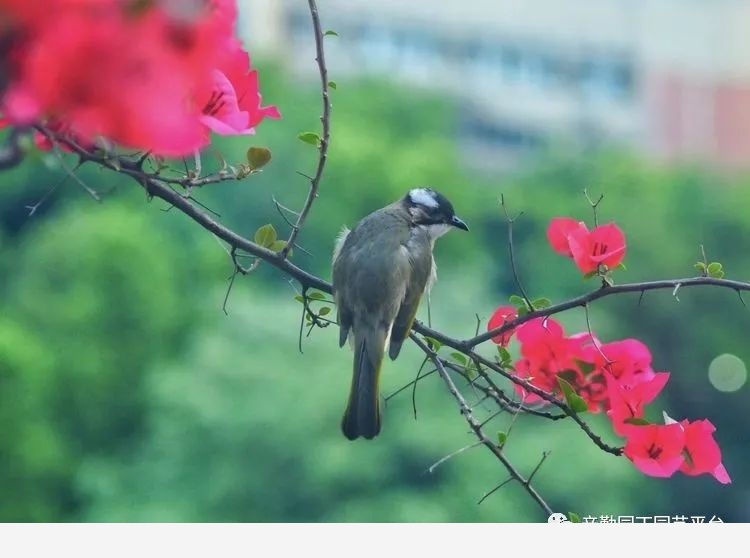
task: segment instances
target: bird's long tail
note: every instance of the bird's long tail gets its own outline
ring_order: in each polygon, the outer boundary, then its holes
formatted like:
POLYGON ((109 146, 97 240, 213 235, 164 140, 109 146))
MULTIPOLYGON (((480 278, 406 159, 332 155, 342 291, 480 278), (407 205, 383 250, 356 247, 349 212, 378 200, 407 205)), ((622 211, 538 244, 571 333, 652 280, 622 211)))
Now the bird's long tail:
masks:
POLYGON ((379 328, 363 329, 354 327, 354 357, 353 374, 349 399, 342 421, 342 431, 348 439, 353 440, 361 436, 367 439, 371 439, 378 435, 381 429, 381 416, 379 406, 379 382, 380 370, 384 355, 384 351, 387 333, 379 328))

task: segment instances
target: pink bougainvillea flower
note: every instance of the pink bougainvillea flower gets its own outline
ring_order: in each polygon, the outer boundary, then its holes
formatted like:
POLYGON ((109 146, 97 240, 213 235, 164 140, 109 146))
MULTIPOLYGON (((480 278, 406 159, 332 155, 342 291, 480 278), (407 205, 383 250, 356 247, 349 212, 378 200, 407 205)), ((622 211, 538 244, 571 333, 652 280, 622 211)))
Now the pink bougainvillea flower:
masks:
POLYGON ((715 429, 714 425, 708 420, 700 420, 692 422, 685 420, 679 423, 685 434, 685 446, 684 450, 686 457, 680 469, 686 475, 694 476, 708 473, 715 477, 720 483, 725 484, 731 483, 731 478, 722 463, 721 451, 713 436, 715 429))
POLYGON ((670 374, 666 372, 661 373, 655 373, 652 379, 631 386, 621 383, 610 374, 606 373, 608 403, 609 409, 606 413, 612 422, 614 430, 618 435, 627 436, 629 429, 633 426, 625 422, 629 419, 644 418, 645 406, 655 400, 668 382, 670 374))
POLYGON ((51 119, 67 126, 72 134, 83 142, 92 143, 100 136, 124 146, 147 150, 161 156, 184 156, 207 144, 206 115, 212 128, 221 133, 252 133, 254 126, 267 117, 279 117, 275 107, 261 107, 257 76, 234 34, 237 14, 235 0, 204 0, 197 2, 160 1, 139 3, 116 0, 52 0, 44 3, 15 0, 0 0, 0 30, 10 41, 3 63, 6 76, 10 76, 6 90, 0 94, 0 108, 13 124, 24 124, 51 119))
POLYGON ((259 87, 257 71, 251 71, 251 63, 249 55, 237 40, 229 41, 223 53, 217 69, 213 72, 213 86, 208 99, 203 106, 201 120, 210 130, 221 135, 246 135, 255 133, 255 127, 266 118, 278 119, 282 116, 276 106, 263 107, 259 87))
MULTIPOLYGON (((518 317, 517 308, 513 306, 502 306, 495 311, 489 321, 486 329, 489 331, 499 328, 518 317)), ((507 347, 513 335, 515 330, 512 329, 500 335, 495 336, 491 338, 492 342, 503 347, 507 347)))
POLYGON ((617 225, 611 223, 596 228, 590 232, 581 228, 571 231, 568 237, 568 242, 573 259, 582 273, 586 274, 596 272, 600 265, 605 265, 609 269, 615 268, 623 261, 626 254, 626 242, 624 234, 617 225))
POLYGON ((563 217, 557 217, 551 221, 547 231, 547 236, 551 246, 559 254, 572 258, 573 256, 570 249, 568 238, 573 231, 580 230, 588 233, 588 229, 584 223, 571 218, 563 217))
MULTIPOLYGON (((578 391, 582 390, 587 381, 586 375, 581 367, 586 356, 586 346, 591 343, 591 337, 588 333, 567 337, 561 325, 551 318, 537 318, 516 328, 516 336, 521 346, 521 359, 515 366, 518 375, 526 379, 535 386, 550 393, 560 393, 558 376, 563 378, 578 391)), ((516 390, 530 403, 542 402, 543 399, 520 386, 516 386, 516 390)))
POLYGON ((624 453, 634 464, 636 468, 646 475, 656 477, 671 477, 683 464, 685 460, 683 453, 686 437, 685 432, 680 424, 670 424, 668 425, 653 425, 639 426, 628 429, 627 436, 627 442, 624 449, 624 453))
POLYGON ((653 378, 655 373, 652 367, 652 354, 645 344, 635 339, 626 339, 610 343, 602 344, 596 355, 595 365, 598 369, 605 370, 622 384, 627 385, 633 385, 642 381, 647 381, 653 378))

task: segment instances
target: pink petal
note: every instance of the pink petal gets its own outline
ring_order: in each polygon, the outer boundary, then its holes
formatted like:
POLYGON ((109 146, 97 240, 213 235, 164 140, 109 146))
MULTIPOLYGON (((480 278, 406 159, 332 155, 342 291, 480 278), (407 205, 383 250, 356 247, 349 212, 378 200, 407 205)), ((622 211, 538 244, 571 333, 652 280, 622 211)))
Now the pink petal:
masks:
POLYGON ((568 242, 568 237, 574 230, 581 229, 588 232, 584 223, 571 218, 559 217, 551 220, 547 233, 547 237, 554 251, 564 256, 572 257, 571 251, 568 242))

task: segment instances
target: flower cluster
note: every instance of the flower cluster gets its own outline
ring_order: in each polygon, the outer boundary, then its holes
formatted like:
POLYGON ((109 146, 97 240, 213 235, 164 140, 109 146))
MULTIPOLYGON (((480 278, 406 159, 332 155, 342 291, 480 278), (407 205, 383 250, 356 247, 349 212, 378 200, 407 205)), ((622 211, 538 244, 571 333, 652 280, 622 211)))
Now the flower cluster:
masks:
POLYGON ((250 59, 235 35, 237 13, 236 0, 55 0, 40 3, 22 0, 0 0, 0 76, 0 111, 8 125, 28 125, 41 122, 64 130, 83 143, 92 143, 100 138, 163 156, 183 156, 208 145, 211 134, 251 134, 262 119, 281 117, 276 107, 262 107, 257 73, 251 70, 250 59))
MULTIPOLYGON (((688 475, 712 474, 720 483, 732 482, 722 463, 721 452, 713 436, 715 429, 709 420, 676 422, 665 415, 665 424, 653 424, 646 419, 646 407, 658 397, 668 382, 670 373, 654 371, 651 352, 646 345, 634 338, 604 344, 591 333, 567 335, 562 325, 550 317, 533 318, 513 327, 520 314, 528 312, 529 308, 504 306, 497 309, 488 323, 488 332, 505 326, 509 328, 491 339, 500 347, 505 367, 512 363, 507 348, 514 338, 518 342, 520 357, 512 365, 518 378, 525 380, 527 386, 515 385, 516 389, 525 404, 546 404, 550 395, 571 403, 571 397, 579 400, 578 411, 605 412, 616 434, 626 439, 624 453, 641 472, 650 476, 669 477, 679 470, 688 475)), ((548 232, 548 238, 554 250, 573 259, 583 273, 604 273, 620 264, 625 254, 625 239, 621 230, 613 223, 589 231, 584 224, 571 219, 561 218, 553 220, 548 232)))

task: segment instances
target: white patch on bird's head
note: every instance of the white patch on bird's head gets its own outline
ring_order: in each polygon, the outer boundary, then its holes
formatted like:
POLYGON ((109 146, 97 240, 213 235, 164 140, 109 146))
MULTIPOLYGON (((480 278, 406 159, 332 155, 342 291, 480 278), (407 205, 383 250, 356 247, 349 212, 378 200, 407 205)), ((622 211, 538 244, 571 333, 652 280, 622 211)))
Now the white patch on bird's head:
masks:
POLYGON ((435 209, 439 207, 439 203, 435 196, 435 192, 430 189, 426 188, 415 188, 410 190, 408 196, 412 203, 416 205, 420 205, 428 208, 435 209))

